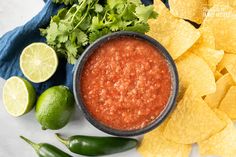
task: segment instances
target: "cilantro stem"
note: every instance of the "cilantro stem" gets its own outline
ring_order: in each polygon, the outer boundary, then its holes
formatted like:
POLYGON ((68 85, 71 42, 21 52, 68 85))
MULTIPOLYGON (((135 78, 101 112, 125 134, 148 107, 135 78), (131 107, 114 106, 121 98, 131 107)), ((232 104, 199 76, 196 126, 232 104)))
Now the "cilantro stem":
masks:
POLYGON ((88 8, 85 14, 80 21, 73 29, 73 31, 78 28, 83 21, 84 21, 88 14, 90 9, 89 5, 88 8))
POLYGON ((85 14, 80 21, 74 28, 73 31, 78 28, 83 21, 84 21, 87 16, 89 12, 92 7, 90 6, 94 6, 93 5, 98 3, 98 0, 94 2, 94 3, 87 6, 87 9, 85 14))
POLYGON ((106 19, 107 15, 106 17, 108 10, 106 10, 103 17, 102 21, 106 20, 106 19))
POLYGON ((85 0, 78 6, 80 7, 76 8, 77 10, 76 11, 71 18, 71 21, 69 22, 73 22, 75 17, 79 11, 81 11, 82 6, 86 3, 86 0, 85 0))
POLYGON ((128 6, 128 4, 125 4, 125 5, 124 9, 120 15, 121 18, 124 14, 128 6))

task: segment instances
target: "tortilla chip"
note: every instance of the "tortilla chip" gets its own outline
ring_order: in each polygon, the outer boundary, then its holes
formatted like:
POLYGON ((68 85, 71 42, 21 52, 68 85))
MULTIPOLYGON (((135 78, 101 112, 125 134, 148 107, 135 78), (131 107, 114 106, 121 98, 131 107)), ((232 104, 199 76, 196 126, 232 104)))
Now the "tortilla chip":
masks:
POLYGON ((227 70, 231 75, 234 81, 236 82, 236 62, 231 63, 233 64, 226 65, 226 68, 227 70))
POLYGON ((230 75, 231 74, 225 74, 224 76, 219 79, 216 83, 216 92, 211 94, 207 95, 204 100, 211 108, 217 108, 222 100, 226 94, 229 88, 233 85, 235 85, 235 83, 230 75))
POLYGON ((235 69, 236 65, 236 54, 225 54, 222 60, 217 67, 217 68, 219 71, 223 71, 225 69, 230 73, 235 82, 236 82, 236 67, 235 69))
POLYGON ((199 30, 195 29, 191 24, 181 19, 174 17, 166 7, 160 0, 156 0, 154 1, 155 11, 159 14, 156 19, 152 19, 148 21, 148 22, 150 26, 150 31, 146 34, 152 37, 161 43, 169 52, 173 58, 174 59, 176 59, 184 53, 197 41, 200 36, 200 34, 199 30))
POLYGON ((201 58, 195 55, 196 54, 189 54, 185 55, 176 61, 177 68, 179 73, 180 87, 179 91, 181 95, 190 85, 197 91, 200 96, 203 96, 208 94, 213 93, 216 91, 216 87, 214 75, 213 73, 205 61, 201 58))
POLYGON ((211 155, 215 155, 225 157, 234 157, 236 153, 236 130, 233 124, 233 123, 223 112, 219 113, 219 110, 217 114, 217 115, 227 123, 227 126, 222 130, 218 133, 212 136, 208 139, 199 143, 200 153, 200 154, 204 156, 211 155))
POLYGON ((216 49, 223 50, 226 52, 232 53, 236 53, 236 28, 236 9, 233 8, 229 6, 221 6, 215 5, 217 6, 214 6, 208 11, 207 16, 204 21, 203 24, 203 26, 210 27, 213 31, 215 37, 216 45, 216 49))
POLYGON ((228 5, 234 7, 236 7, 236 0, 208 0, 208 5, 211 7, 215 5, 228 5))
POLYGON ((169 0, 170 10, 173 15, 177 17, 189 20, 195 22, 199 24, 201 24, 203 20, 208 9, 208 0, 169 0))
POLYGON ((232 86, 228 91, 227 93, 221 102, 219 106, 219 109, 227 114, 232 120, 236 120, 236 86, 232 86))
POLYGON ((193 53, 202 58, 209 66, 214 73, 215 73, 217 64, 221 61, 224 55, 224 51, 220 50, 215 50, 215 40, 214 35, 211 29, 207 27, 202 27, 198 30, 201 32, 201 35, 197 42, 188 50, 188 52, 193 53))
POLYGON ((219 118, 226 123, 225 129, 229 124, 232 124, 232 120, 230 119, 226 113, 218 109, 214 109, 214 111, 218 117, 219 118))
POLYGON ((206 139, 218 132, 225 127, 225 123, 216 116, 216 115, 203 100, 200 96, 198 96, 194 88, 190 86, 185 93, 185 94, 182 100, 178 103, 177 107, 171 116, 169 121, 168 121, 163 134, 169 140, 171 140, 177 143, 188 144, 192 144, 206 139))
POLYGON ((218 80, 224 75, 218 71, 215 71, 214 75, 216 80, 218 80))
POLYGON ((220 73, 226 66, 226 65, 231 64, 235 62, 236 62, 236 55, 235 54, 231 54, 225 53, 222 60, 220 60, 222 61, 218 64, 217 69, 220 73))
POLYGON ((139 145, 138 152, 144 157, 174 157, 172 156, 179 157, 189 157, 191 150, 191 145, 178 144, 170 141, 166 139, 165 138, 162 133, 162 127, 161 129, 160 127, 149 133, 145 134, 140 146, 139 145))
POLYGON ((199 30, 201 34, 200 38, 198 40, 193 46, 193 48, 198 49, 196 48, 206 47, 210 48, 215 49, 215 39, 214 34, 211 28, 207 27, 205 27, 201 26, 199 29, 199 30))
POLYGON ((222 59, 224 55, 224 51, 220 50, 217 50, 205 47, 203 47, 201 48, 192 50, 192 52, 203 59, 204 59, 205 62, 209 65, 210 69, 214 72, 216 71, 216 67, 217 65, 222 59))
POLYGON ((222 60, 224 53, 224 51, 220 50, 215 50, 215 40, 214 35, 211 29, 207 27, 202 27, 198 30, 201 32, 201 35, 197 42, 188 50, 188 53, 193 53, 202 58, 209 66, 214 73, 216 71, 216 67, 218 63, 222 60))

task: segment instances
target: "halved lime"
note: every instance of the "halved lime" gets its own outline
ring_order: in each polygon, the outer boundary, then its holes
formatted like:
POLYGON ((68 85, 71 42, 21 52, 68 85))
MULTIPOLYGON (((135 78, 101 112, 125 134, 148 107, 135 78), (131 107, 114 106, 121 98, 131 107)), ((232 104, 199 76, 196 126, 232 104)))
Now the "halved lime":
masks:
POLYGON ((33 108, 35 101, 36 97, 36 93, 34 88, 28 81, 24 79, 19 77, 13 76, 7 80, 3 88, 3 102, 6 109, 8 113, 15 117, 17 117, 23 115, 28 112, 33 108))
POLYGON ((43 43, 34 43, 32 44, 31 44, 24 49, 20 57, 20 67, 22 71, 26 78, 35 83, 39 83, 44 82, 50 78, 55 72, 57 68, 58 64, 58 60, 56 52, 49 46, 47 44, 43 43))

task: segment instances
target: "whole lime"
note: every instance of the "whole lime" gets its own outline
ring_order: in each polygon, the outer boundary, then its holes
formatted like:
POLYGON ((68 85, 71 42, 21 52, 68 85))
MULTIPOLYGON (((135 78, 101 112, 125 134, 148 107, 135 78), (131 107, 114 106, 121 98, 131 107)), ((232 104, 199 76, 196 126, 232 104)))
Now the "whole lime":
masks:
POLYGON ((65 126, 69 121, 72 114, 74 110, 74 105, 75 103, 73 95, 70 91, 68 87, 64 86, 55 86, 48 89, 40 95, 36 104, 36 117, 38 121, 42 126, 42 129, 47 129, 56 130, 61 128, 65 126))

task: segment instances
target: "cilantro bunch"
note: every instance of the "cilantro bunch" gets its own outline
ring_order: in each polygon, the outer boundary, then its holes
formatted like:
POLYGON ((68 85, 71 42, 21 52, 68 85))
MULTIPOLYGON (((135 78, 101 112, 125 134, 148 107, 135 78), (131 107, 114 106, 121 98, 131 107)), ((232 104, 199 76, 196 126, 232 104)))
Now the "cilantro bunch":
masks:
POLYGON ((158 15, 153 11, 153 6, 144 6, 140 0, 108 0, 101 2, 98 0, 54 0, 58 3, 70 4, 74 5, 60 9, 56 15, 51 18, 50 25, 45 29, 40 29, 42 35, 46 37, 47 43, 51 46, 60 54, 66 57, 69 63, 74 64, 76 60, 83 51, 86 46, 102 36, 108 34, 112 32, 123 30, 128 31, 133 31, 143 33, 147 32, 149 30, 149 26, 147 22, 149 18, 154 18, 158 15))

